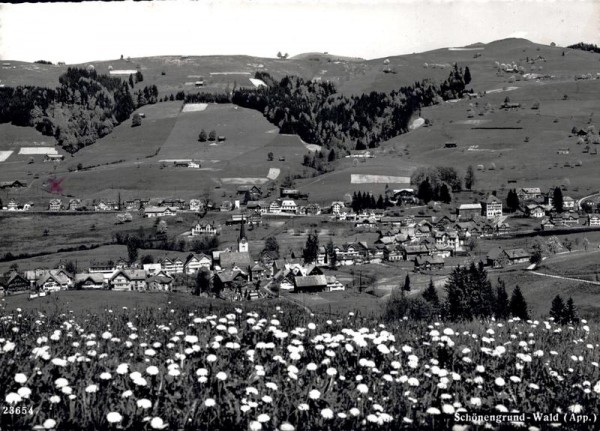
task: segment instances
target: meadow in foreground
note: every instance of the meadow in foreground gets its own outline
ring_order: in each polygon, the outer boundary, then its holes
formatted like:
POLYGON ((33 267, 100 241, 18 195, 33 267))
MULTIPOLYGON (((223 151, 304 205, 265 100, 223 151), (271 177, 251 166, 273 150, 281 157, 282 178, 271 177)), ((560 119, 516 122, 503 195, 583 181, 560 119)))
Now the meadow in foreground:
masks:
POLYGON ((561 327, 545 321, 510 321, 455 324, 402 321, 387 325, 351 314, 336 321, 277 306, 268 312, 228 307, 217 312, 162 309, 149 310, 109 309, 98 315, 76 316, 73 312, 41 314, 24 313, 0 308, 0 396, 4 414, 0 416, 1 429, 254 430, 499 429, 517 428, 533 430, 559 426, 563 429, 589 429, 594 425, 560 424, 566 414, 597 414, 600 394, 599 342, 597 333, 584 322, 578 327, 561 327), (455 413, 558 413, 559 419, 537 424, 532 417, 521 423, 470 422, 457 424, 455 413))

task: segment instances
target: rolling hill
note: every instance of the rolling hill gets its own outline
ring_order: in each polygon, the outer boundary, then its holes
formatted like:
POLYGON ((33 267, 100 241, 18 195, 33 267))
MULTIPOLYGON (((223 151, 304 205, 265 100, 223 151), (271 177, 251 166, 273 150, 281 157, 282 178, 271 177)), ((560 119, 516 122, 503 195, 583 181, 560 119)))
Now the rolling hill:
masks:
MULTIPOLYGON (((600 57, 595 53, 538 44, 522 39, 507 39, 499 41, 371 60, 353 59, 323 54, 309 53, 285 60, 239 56, 182 57, 168 56, 91 62, 99 73, 139 69, 145 77, 133 90, 155 84, 161 97, 180 91, 224 92, 240 86, 253 86, 249 79, 257 71, 265 71, 277 78, 288 74, 335 83, 340 93, 357 94, 373 91, 389 91, 427 78, 437 82, 447 78, 451 63, 469 67, 473 79, 469 86, 482 95, 478 98, 450 102, 422 109, 421 116, 432 123, 387 141, 374 151, 376 158, 355 164, 352 160, 342 159, 335 162, 335 171, 322 176, 297 181, 297 185, 318 201, 327 202, 354 190, 383 192, 384 182, 352 184, 352 175, 407 176, 419 165, 451 165, 463 172, 470 164, 477 168, 477 186, 491 191, 530 185, 544 188, 562 184, 574 195, 583 195, 598 188, 593 175, 598 166, 597 156, 586 150, 570 132, 573 127, 585 128, 596 123, 593 115, 600 107, 600 81, 596 79, 575 80, 582 75, 597 76, 600 57), (539 75, 539 79, 525 79, 523 75, 506 70, 501 64, 514 64, 526 73, 539 75), (507 96, 522 107, 509 110, 499 108, 507 96), (457 149, 443 149, 446 141, 457 142, 457 149), (194 82, 204 79, 204 86, 198 89, 194 82), (531 109, 537 101, 540 109, 531 109), (557 154, 567 148, 569 154, 557 154)), ((264 179, 271 168, 279 169, 279 180, 288 174, 313 174, 301 165, 303 155, 308 151, 298 138, 283 136, 257 112, 226 105, 211 105, 203 112, 181 113, 182 102, 166 102, 140 108, 146 116, 141 127, 132 128, 129 121, 117 126, 114 131, 60 164, 42 163, 40 155, 29 165, 29 156, 17 155, 21 146, 54 145, 54 139, 40 135, 34 129, 0 125, 0 151, 14 151, 0 166, 0 180, 27 179, 31 184, 24 190, 3 193, 2 197, 48 199, 43 184, 48 177, 65 176, 73 196, 100 198, 117 190, 130 193, 194 195, 207 188, 224 187, 217 195, 230 194, 236 184, 221 179, 240 178, 264 179), (160 159, 205 159, 204 170, 161 168, 160 159), (219 146, 198 145, 197 137, 201 128, 227 135, 227 142, 219 146), (267 162, 268 152, 274 152, 274 162, 267 162), (79 163, 88 170, 76 172, 79 163)), ((0 85, 36 85, 54 87, 67 66, 47 65, 5 61, 0 72, 0 85)))

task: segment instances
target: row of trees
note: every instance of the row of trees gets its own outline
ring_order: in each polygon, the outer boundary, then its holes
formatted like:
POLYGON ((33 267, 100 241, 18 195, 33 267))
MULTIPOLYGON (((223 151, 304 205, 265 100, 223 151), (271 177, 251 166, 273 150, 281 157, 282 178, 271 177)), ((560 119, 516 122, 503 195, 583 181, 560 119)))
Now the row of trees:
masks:
POLYGON ((358 214, 363 210, 368 209, 385 209, 389 207, 393 206, 393 204, 387 196, 385 198, 380 194, 377 200, 375 198, 373 194, 359 191, 353 193, 351 206, 353 211, 358 214))
POLYGON ((323 146, 328 149, 334 148, 359 150, 378 146, 382 142, 407 131, 411 116, 420 108, 461 96, 465 91, 464 73, 456 64, 447 80, 438 86, 427 80, 395 90, 389 93, 375 92, 358 96, 347 96, 337 93, 333 83, 308 81, 296 76, 286 76, 278 82, 265 72, 257 73, 256 77, 266 82, 268 86, 255 89, 237 89, 233 91, 232 98, 233 103, 262 112, 269 121, 279 127, 282 133, 297 134, 306 142, 323 146))
POLYGON ((434 188, 430 183, 429 178, 425 178, 419 185, 417 193, 417 197, 423 201, 426 204, 433 200, 442 202, 448 204, 452 201, 452 197, 448 186, 446 183, 442 183, 434 188))
POLYGON ((470 321, 474 319, 487 319, 493 317, 497 319, 507 319, 512 316, 525 320, 529 319, 529 310, 525 299, 518 284, 513 290, 512 294, 509 298, 504 281, 499 280, 495 290, 489 280, 481 262, 478 266, 473 262, 469 267, 458 267, 453 270, 445 284, 446 296, 444 301, 440 300, 432 279, 427 289, 418 297, 407 297, 405 293, 410 291, 410 279, 407 275, 403 286, 395 291, 387 305, 385 315, 388 320, 400 319, 406 316, 416 319, 431 319, 439 317, 452 321, 470 321))

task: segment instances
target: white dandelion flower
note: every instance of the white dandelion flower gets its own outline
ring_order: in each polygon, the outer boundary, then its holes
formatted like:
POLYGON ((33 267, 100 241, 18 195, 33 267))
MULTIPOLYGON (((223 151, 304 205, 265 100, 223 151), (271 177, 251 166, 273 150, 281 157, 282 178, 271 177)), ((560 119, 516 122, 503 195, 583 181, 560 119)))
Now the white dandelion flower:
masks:
POLYGON ((325 419, 331 419, 334 417, 334 413, 331 409, 327 408, 321 410, 321 416, 325 419))
POLYGON ((42 425, 44 429, 53 429, 55 428, 57 423, 56 422, 54 419, 46 419, 43 423, 42 425))
POLYGON ((147 409, 151 408, 152 406, 152 402, 149 400, 144 398, 137 401, 136 404, 138 408, 147 409))
POLYGON ((117 412, 109 412, 106 417, 109 423, 117 423, 121 422, 123 418, 121 414, 117 412))

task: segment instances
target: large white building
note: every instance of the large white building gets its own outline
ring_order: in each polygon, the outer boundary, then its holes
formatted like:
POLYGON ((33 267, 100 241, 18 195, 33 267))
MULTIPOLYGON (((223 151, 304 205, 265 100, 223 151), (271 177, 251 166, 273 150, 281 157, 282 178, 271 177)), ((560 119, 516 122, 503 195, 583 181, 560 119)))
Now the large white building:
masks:
POLYGON ((486 199, 481 202, 482 209, 483 213, 482 215, 489 219, 493 219, 497 217, 502 216, 502 209, 503 211, 502 201, 493 195, 489 195, 486 199))

